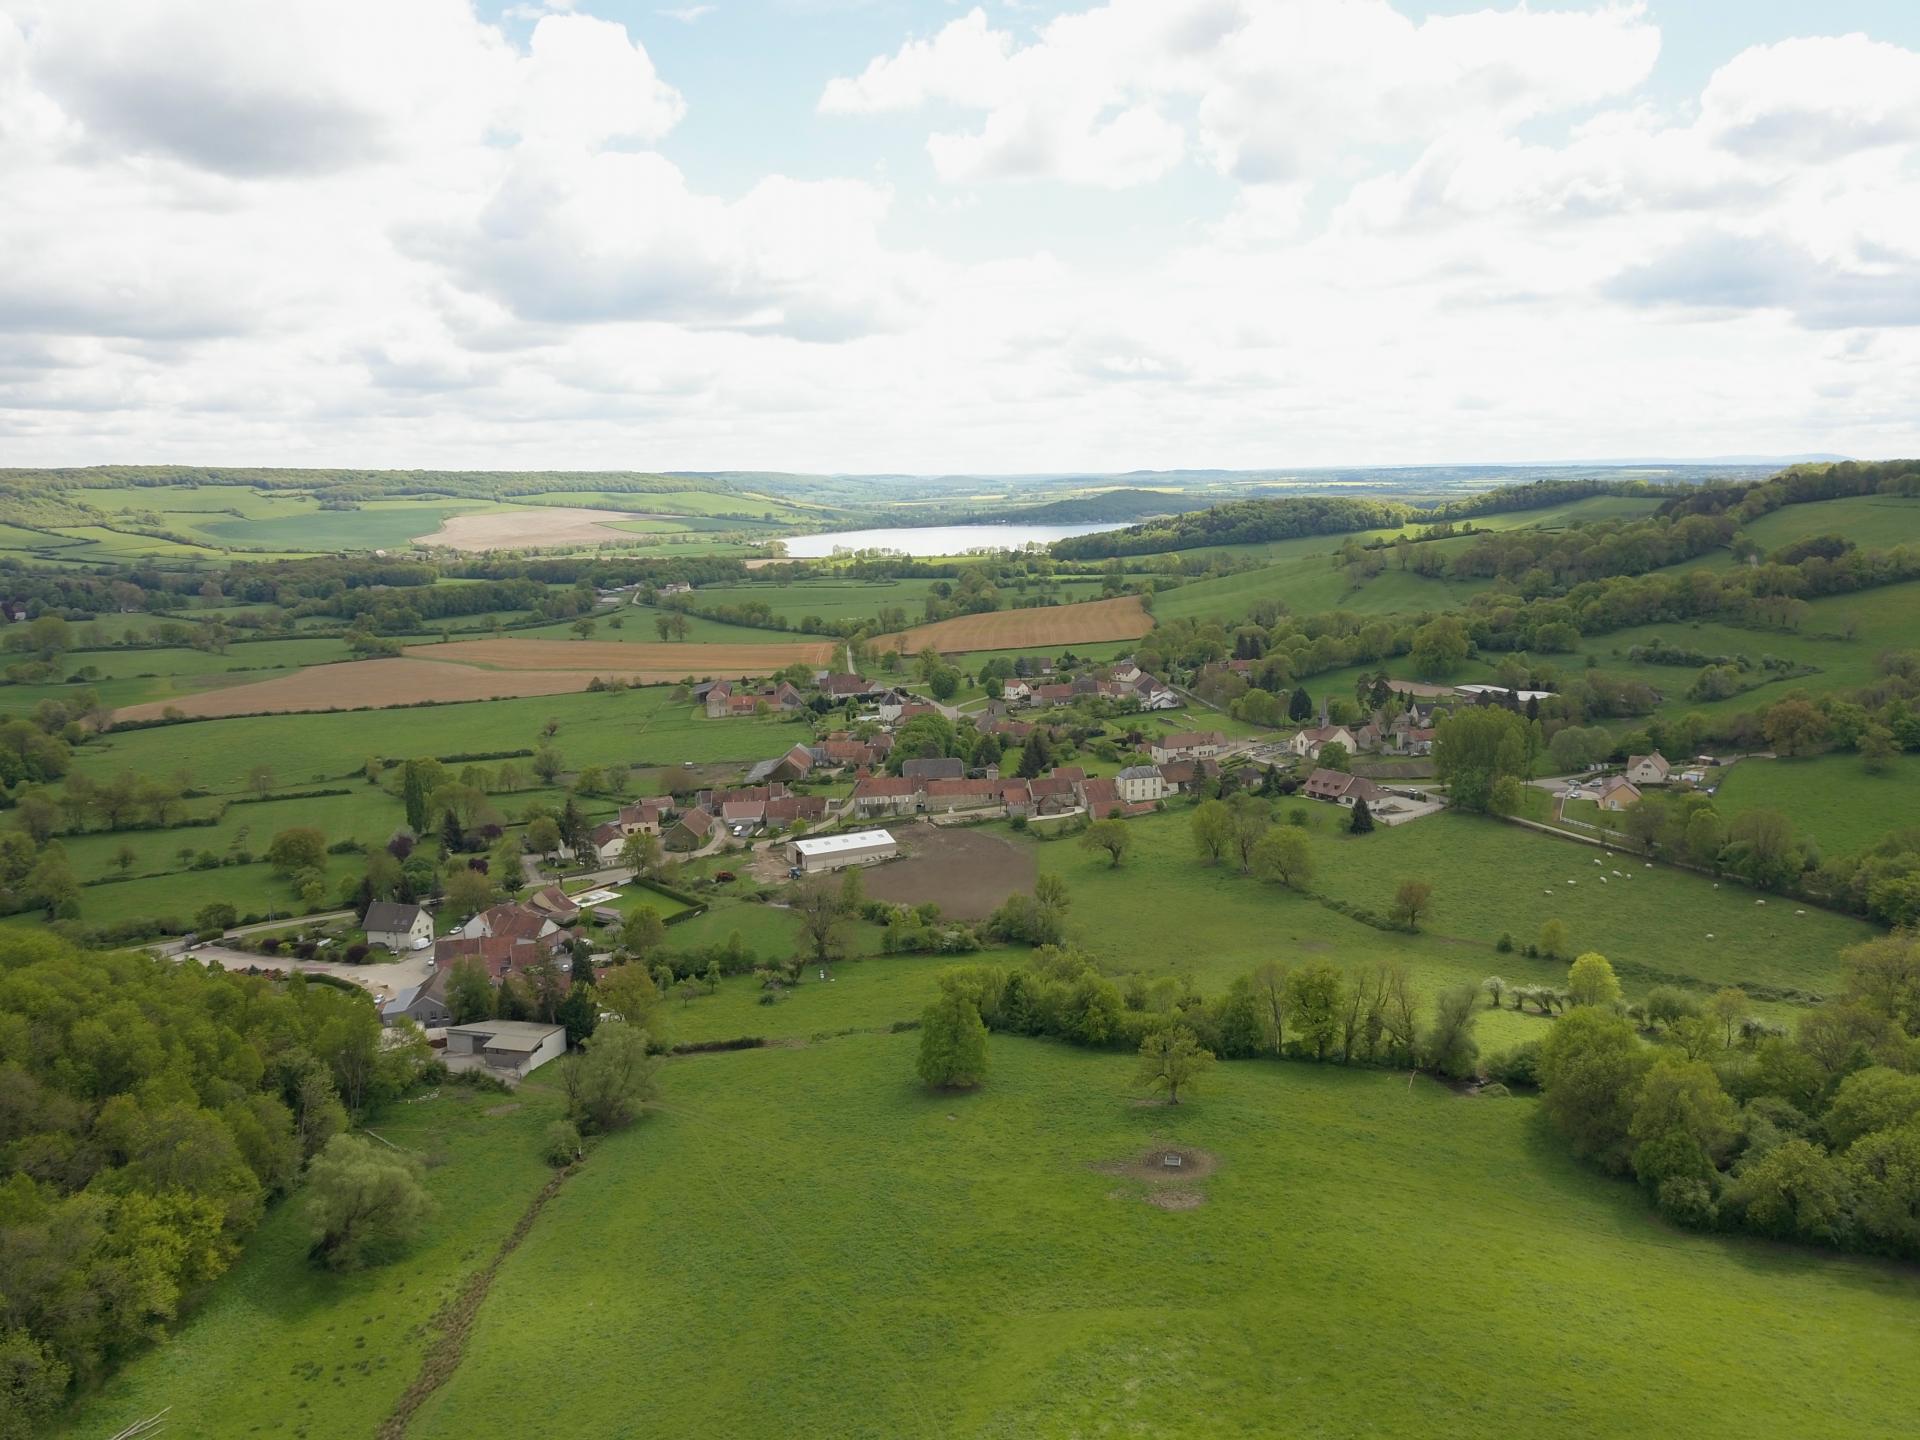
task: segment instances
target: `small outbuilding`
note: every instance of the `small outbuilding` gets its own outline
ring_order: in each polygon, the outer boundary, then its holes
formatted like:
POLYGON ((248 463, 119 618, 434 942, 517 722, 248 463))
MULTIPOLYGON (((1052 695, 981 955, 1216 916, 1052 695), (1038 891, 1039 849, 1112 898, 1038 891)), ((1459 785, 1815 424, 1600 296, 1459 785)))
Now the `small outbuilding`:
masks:
POLYGON ((566 1052, 566 1028, 533 1022, 491 1020, 446 1028, 446 1057, 451 1069, 473 1069, 483 1066, 492 1073, 522 1077, 566 1052))
POLYGON ((801 839, 790 842, 788 852, 791 865, 805 873, 819 873, 857 864, 871 864, 897 857, 899 844, 885 828, 801 839))

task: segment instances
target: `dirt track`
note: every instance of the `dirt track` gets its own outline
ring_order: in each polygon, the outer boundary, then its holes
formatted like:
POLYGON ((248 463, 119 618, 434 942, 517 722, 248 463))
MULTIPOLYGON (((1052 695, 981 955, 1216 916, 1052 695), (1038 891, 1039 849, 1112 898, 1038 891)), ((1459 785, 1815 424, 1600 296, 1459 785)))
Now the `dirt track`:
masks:
POLYGON ((449 517, 435 533, 415 538, 415 543, 472 552, 618 543, 635 544, 643 537, 614 528, 609 522, 637 517, 615 512, 563 507, 522 507, 506 512, 487 512, 449 517))
POLYGON ((874 647, 914 653, 931 646, 941 653, 1048 647, 1140 638, 1152 628, 1152 622, 1136 596, 1126 596, 1069 605, 994 612, 960 617, 877 638, 874 647))
POLYGON ((795 663, 823 666, 832 662, 835 647, 827 642, 744 644, 624 643, 601 641, 541 640, 503 638, 454 642, 407 647, 405 655, 423 660, 442 661, 509 671, 574 671, 611 676, 644 674, 670 680, 690 675, 735 677, 765 675, 795 663))

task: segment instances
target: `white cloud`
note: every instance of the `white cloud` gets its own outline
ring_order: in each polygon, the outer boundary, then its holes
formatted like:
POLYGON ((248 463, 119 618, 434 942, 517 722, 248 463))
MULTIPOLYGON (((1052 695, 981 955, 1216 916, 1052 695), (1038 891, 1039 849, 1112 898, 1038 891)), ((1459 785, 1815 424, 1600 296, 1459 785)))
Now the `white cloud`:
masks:
MULTIPOLYGON (((850 55, 807 83, 820 115, 738 104, 727 66, 657 70, 644 29, 610 24, 591 2, 528 4, 503 31, 457 0, 0 0, 0 464, 107 460, 954 470, 1363 462, 1625 453, 1920 448, 1920 235, 1906 218, 1920 211, 1920 54, 1856 35, 1726 50, 1685 101, 1658 101, 1641 86, 1659 39, 1643 9, 1604 2, 1412 20, 1383 0, 1106 0, 1025 28, 978 9, 874 59, 850 55), (888 154, 878 183, 871 145, 926 145, 924 172, 888 154), (793 174, 760 162, 771 114, 793 174)), ((733 43, 704 25, 674 43, 733 43)))
POLYGON ((1658 52, 1659 35, 1639 4, 1551 14, 1519 8, 1412 22, 1383 0, 1109 0, 1108 4, 1053 19, 1025 46, 976 9, 934 35, 873 59, 859 76, 830 80, 819 101, 825 114, 876 114, 941 102, 985 114, 978 131, 937 132, 927 141, 938 170, 949 180, 1052 178, 1110 185, 1140 184, 1165 174, 1187 148, 1184 126, 1166 112, 1177 105, 1195 111, 1199 148, 1218 169, 1250 182, 1296 182, 1315 165, 1371 145, 1424 141, 1448 132, 1504 129, 1537 116, 1577 109, 1630 89, 1646 77, 1658 52))

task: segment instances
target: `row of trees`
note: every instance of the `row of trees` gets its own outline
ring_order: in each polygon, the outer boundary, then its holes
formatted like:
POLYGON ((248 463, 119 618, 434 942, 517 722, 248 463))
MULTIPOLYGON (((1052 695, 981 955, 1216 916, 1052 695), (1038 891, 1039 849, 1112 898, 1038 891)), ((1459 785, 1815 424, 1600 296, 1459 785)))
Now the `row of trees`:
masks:
POLYGON ((1068 948, 1044 946, 1023 966, 975 965, 948 970, 940 978, 941 994, 925 1014, 942 1032, 931 1044, 938 1053, 954 1048, 953 1023, 963 1024, 968 1010, 990 1032, 1048 1036, 1095 1048, 1139 1050, 1148 1038, 1185 1030, 1199 1047, 1222 1059, 1279 1057, 1369 1065, 1417 1065, 1451 1077, 1474 1074, 1479 1054, 1474 1035, 1480 990, 1472 985, 1451 986, 1426 1005, 1405 968, 1392 962, 1349 970, 1322 960, 1294 966, 1272 961, 1233 981, 1225 993, 1209 1002, 1181 978, 1129 976, 1123 986, 1108 978, 1088 956, 1068 948))

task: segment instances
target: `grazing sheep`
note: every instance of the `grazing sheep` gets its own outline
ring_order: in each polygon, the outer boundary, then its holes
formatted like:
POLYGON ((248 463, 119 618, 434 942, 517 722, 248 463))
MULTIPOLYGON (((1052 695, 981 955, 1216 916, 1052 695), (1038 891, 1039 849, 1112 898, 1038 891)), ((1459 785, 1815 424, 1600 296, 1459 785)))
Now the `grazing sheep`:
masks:
POLYGON ((1803 916, 1807 913, 1802 909, 1798 909, 1793 913, 1798 916, 1803 916))
POLYGON ((1566 882, 1567 885, 1572 886, 1577 884, 1576 880, 1570 878, 1566 882))
POLYGON ((1764 906, 1767 902, 1763 899, 1756 899, 1755 904, 1757 905, 1764 906))
POLYGON ((1597 866, 1602 864, 1602 862, 1599 858, 1595 858, 1592 863, 1597 866))
POLYGON ((1622 872, 1616 868, 1611 871, 1612 875, 1617 878, 1621 876, 1622 872))
POLYGON ((1607 877, 1603 876, 1600 879, 1600 883, 1604 884, 1608 883, 1607 877))
POLYGON ((1713 933, 1707 933, 1705 937, 1708 940, 1712 940, 1715 938, 1713 933))

